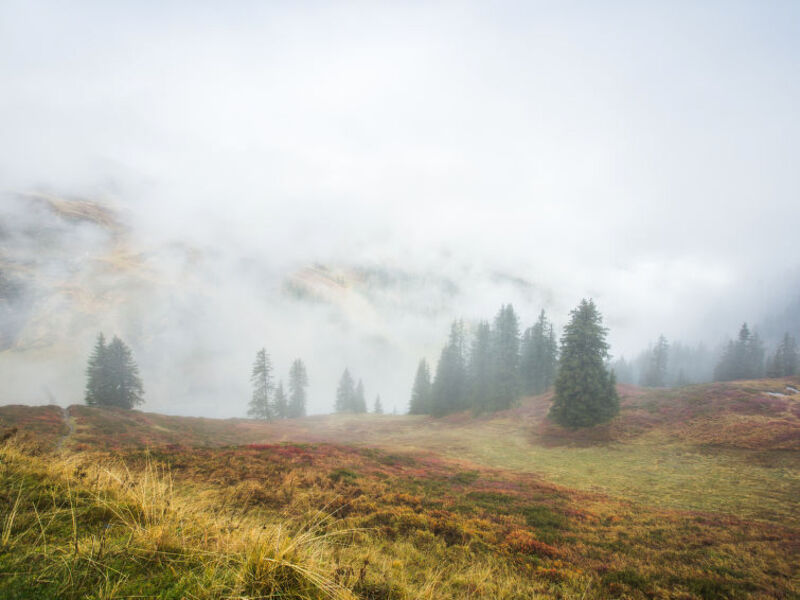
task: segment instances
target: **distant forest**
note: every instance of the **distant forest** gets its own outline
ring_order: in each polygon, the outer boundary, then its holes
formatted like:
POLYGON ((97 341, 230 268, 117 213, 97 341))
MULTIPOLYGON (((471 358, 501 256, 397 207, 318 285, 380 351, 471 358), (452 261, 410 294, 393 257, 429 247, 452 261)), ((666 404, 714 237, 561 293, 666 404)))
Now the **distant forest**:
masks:
MULTIPOLYGON (((471 324, 459 319, 452 323, 448 339, 441 352, 434 371, 424 358, 419 363, 412 388, 409 413, 440 415, 470 409, 477 414, 511 408, 521 397, 543 393, 553 385, 557 377, 564 338, 558 335, 543 309, 535 324, 522 331, 512 304, 501 307, 491 323, 485 319, 471 324)), ((779 318, 771 319, 768 328, 773 338, 783 322, 788 329, 770 346, 745 322, 736 336, 719 347, 711 348, 705 344, 690 345, 679 341, 670 341, 663 334, 631 360, 622 357, 606 360, 606 367, 616 378, 616 382, 651 387, 674 387, 696 383, 789 376, 800 372, 800 354, 791 325, 796 323, 800 332, 800 301, 779 318)))

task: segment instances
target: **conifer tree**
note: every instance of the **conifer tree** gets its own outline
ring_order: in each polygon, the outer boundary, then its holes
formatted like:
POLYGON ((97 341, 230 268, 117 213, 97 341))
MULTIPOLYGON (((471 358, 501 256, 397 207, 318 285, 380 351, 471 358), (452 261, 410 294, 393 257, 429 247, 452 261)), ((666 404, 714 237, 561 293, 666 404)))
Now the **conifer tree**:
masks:
POLYGON ((469 398, 474 412, 482 412, 489 409, 490 404, 493 367, 491 341, 491 329, 488 321, 481 321, 477 326, 472 340, 467 367, 467 377, 469 398))
POLYGON ((669 345, 664 335, 660 335, 656 343, 649 352, 649 363, 642 382, 644 386, 651 387, 662 387, 666 385, 666 381, 669 352, 669 345))
POLYGON ((305 366, 301 359, 296 359, 292 364, 289 374, 289 389, 288 414, 289 418, 296 418, 306 416, 306 405, 307 401, 306 388, 308 385, 308 378, 305 366))
POLYGON ((541 310, 536 323, 524 332, 521 344, 521 350, 520 367, 522 391, 528 395, 540 394, 547 390, 553 383, 557 369, 558 353, 558 346, 552 323, 547 319, 545 311, 541 310))
POLYGON ((348 369, 345 369, 341 377, 337 390, 335 405, 335 411, 338 413, 350 413, 354 412, 355 405, 356 391, 354 382, 350 374, 348 369))
POLYGON ((430 371, 426 360, 424 358, 420 360, 413 385, 409 408, 409 414, 430 414, 431 410, 431 399, 432 389, 430 371))
POLYGON ((274 414, 277 419, 284 419, 288 418, 288 400, 284 388, 282 380, 280 380, 277 387, 275 389, 273 400, 273 410, 274 414))
POLYGON ((727 381, 739 379, 749 379, 762 377, 764 373, 764 346, 756 332, 752 333, 745 322, 740 329, 737 341, 729 341, 714 371, 714 380, 719 381, 727 381))
POLYGON ((360 378, 356 387, 353 408, 353 412, 358 413, 367 413, 367 408, 363 383, 360 378))
POLYGON ((466 408, 466 372, 464 356, 464 331, 463 322, 459 320, 452 323, 448 343, 443 349, 438 363, 434 380, 432 386, 431 414, 439 416, 466 408))
POLYGON ((606 370, 605 365, 609 347, 605 340, 608 331, 602 324, 602 318, 593 301, 584 299, 570 314, 571 318, 562 335, 559 368, 555 383, 555 397, 549 413, 551 419, 562 426, 574 428, 591 426, 608 421, 619 412, 619 401, 615 386, 615 376, 606 370))
POLYGON ((106 369, 105 367, 106 353, 106 346, 104 334, 99 332, 95 346, 88 362, 87 371, 87 380, 85 396, 85 403, 90 406, 105 405, 109 404, 109 394, 106 369))
POLYGON ((793 336, 790 336, 787 332, 778 346, 775 353, 769 361, 768 376, 773 377, 782 377, 794 375, 798 372, 798 353, 797 344, 793 336))
POLYGON ((491 333, 491 397, 490 410, 503 410, 509 408, 519 399, 520 393, 519 368, 519 323, 512 304, 502 306, 496 315, 491 333))
POLYGON ((102 332, 98 338, 87 369, 86 403, 95 406, 114 406, 127 409, 131 409, 143 402, 143 388, 138 369, 130 349, 121 339, 115 336, 107 346, 102 332))
POLYGON ((384 412, 382 404, 380 395, 377 395, 375 399, 373 412, 378 415, 382 415, 384 412))
POLYGON ((251 382, 253 386, 252 396, 249 406, 248 415, 254 418, 270 421, 274 418, 274 414, 271 395, 273 390, 272 371, 272 364, 269 356, 266 352, 265 347, 257 352, 253 366, 251 376, 251 382))

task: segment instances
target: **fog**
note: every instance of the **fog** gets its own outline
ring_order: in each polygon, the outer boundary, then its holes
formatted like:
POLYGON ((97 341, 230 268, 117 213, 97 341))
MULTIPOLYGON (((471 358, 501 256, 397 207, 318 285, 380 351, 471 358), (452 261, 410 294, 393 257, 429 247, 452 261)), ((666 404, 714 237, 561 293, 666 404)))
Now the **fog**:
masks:
POLYGON ((527 327, 543 307, 559 326, 582 297, 592 296, 606 319, 613 354, 631 357, 662 333, 672 339, 717 344, 745 321, 763 322, 797 300, 800 285, 797 234, 800 142, 799 7, 796 3, 394 3, 171 3, 8 2, 0 4, 0 268, 34 290, 2 299, 0 317, 14 324, 15 342, 0 353, 1 403, 81 402, 86 358, 98 331, 120 335, 132 345, 146 388, 145 410, 215 416, 244 416, 249 394, 249 372, 256 350, 266 347, 285 382, 291 360, 301 356, 309 369, 309 412, 330 412, 338 376, 345 367, 365 383, 369 405, 379 392, 387 410, 405 411, 416 362, 424 356, 434 363, 452 318, 491 318, 501 303, 512 302, 527 327), (55 216, 34 194, 96 202, 112 211, 111 228, 55 216))

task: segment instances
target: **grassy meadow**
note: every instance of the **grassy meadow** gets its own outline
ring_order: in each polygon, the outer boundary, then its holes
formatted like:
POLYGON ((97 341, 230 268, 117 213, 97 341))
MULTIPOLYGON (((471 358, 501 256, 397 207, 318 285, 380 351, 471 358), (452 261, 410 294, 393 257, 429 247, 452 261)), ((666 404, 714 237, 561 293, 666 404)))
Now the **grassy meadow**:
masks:
POLYGON ((268 424, 242 420, 194 419, 81 407, 0 407, 0 426, 6 434, 0 453, 0 598, 362 598, 367 599, 460 598, 800 598, 800 395, 777 396, 798 380, 765 380, 661 390, 621 387, 623 411, 611 425, 573 432, 560 430, 545 420, 549 397, 526 398, 517 409, 492 415, 454 415, 440 419, 406 416, 331 416, 268 424))

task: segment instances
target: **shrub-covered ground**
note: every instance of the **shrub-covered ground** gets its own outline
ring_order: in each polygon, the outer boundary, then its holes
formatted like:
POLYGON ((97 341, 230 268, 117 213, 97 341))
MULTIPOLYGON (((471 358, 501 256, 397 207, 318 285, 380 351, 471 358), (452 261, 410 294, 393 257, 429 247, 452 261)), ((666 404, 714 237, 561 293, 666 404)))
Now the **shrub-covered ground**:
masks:
POLYGON ((0 433, 17 429, 0 451, 0 597, 105 598, 139 597, 340 598, 800 598, 800 459, 795 436, 779 433, 798 424, 800 397, 785 389, 797 380, 767 380, 660 390, 622 387, 624 411, 612 425, 578 432, 561 431, 546 423, 547 396, 525 400, 519 408, 492 416, 453 415, 443 419, 365 415, 316 417, 275 424, 168 417, 144 413, 70 407, 71 431, 60 408, 0 407, 0 433))

